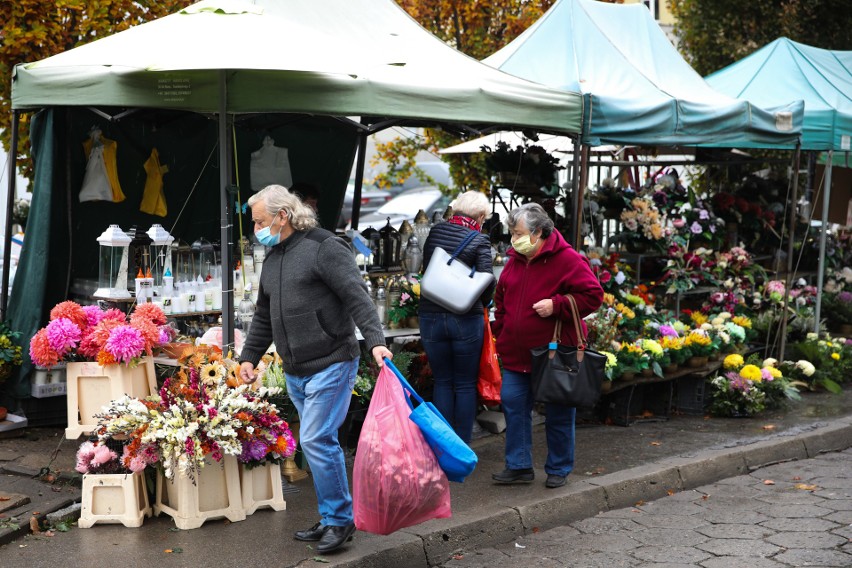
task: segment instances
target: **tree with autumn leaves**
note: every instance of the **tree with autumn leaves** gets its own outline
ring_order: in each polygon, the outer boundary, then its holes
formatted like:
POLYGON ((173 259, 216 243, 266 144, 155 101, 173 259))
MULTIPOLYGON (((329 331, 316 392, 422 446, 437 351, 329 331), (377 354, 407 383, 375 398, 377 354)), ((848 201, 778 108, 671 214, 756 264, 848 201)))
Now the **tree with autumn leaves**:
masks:
MULTIPOLYGON (((132 26, 161 17, 194 3, 189 0, 5 0, 0 3, 0 72, 0 138, 5 149, 9 151, 11 116, 11 77, 15 64, 37 61, 109 35, 125 30, 132 26)), ((21 116, 18 147, 19 171, 27 178, 32 179, 32 164, 29 158, 29 142, 27 113, 21 116)))

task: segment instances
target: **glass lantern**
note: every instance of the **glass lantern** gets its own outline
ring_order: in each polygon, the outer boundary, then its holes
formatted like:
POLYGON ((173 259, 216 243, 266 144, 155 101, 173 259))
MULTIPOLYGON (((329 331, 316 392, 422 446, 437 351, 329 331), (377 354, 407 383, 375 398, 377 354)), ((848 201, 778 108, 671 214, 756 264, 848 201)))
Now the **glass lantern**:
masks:
POLYGON ((128 299, 132 297, 128 289, 129 246, 132 239, 117 225, 111 225, 97 239, 100 251, 99 260, 99 277, 98 288, 94 294, 97 298, 112 299, 128 299))
POLYGON ((419 274, 423 260, 423 252, 419 245, 418 239, 416 235, 411 235, 408 240, 408 243, 404 252, 402 262, 404 270, 408 274, 419 274))
POLYGON ((400 270, 401 266, 401 238, 399 232, 390 223, 390 218, 388 218, 386 226, 379 231, 380 241, 380 262, 384 269, 388 271, 400 270))
POLYGON ((371 253, 367 267, 368 272, 380 272, 384 270, 381 260, 381 236, 379 232, 372 227, 369 227, 362 232, 362 236, 367 240, 367 244, 371 251, 371 253))
POLYGON ((163 277, 167 270, 173 272, 172 265, 171 248, 174 238, 159 224, 155 224, 146 232, 152 241, 151 266, 151 271, 154 282, 154 286, 158 293, 162 293, 163 277))
POLYGON ((153 244, 152 239, 139 227, 134 225, 126 233, 131 239, 129 251, 128 282, 134 282, 141 272, 142 277, 148 277, 151 267, 153 244))
POLYGON ((204 238, 200 238, 192 243, 191 248, 193 263, 193 279, 197 281, 199 275, 202 281, 206 281, 212 279, 212 273, 215 269, 217 263, 216 260, 215 248, 211 242, 204 238))
POLYGON ((192 255, 189 244, 181 240, 175 240, 171 245, 172 267, 172 272, 175 282, 181 283, 189 281, 192 276, 192 255))
POLYGON ((431 227, 430 221, 424 210, 420 209, 415 217, 414 234, 420 243, 425 243, 427 237, 428 237, 431 227))
POLYGON ((407 219, 403 221, 400 227, 399 232, 401 239, 401 250, 403 254, 406 247, 408 239, 414 234, 414 230, 412 226, 407 219))

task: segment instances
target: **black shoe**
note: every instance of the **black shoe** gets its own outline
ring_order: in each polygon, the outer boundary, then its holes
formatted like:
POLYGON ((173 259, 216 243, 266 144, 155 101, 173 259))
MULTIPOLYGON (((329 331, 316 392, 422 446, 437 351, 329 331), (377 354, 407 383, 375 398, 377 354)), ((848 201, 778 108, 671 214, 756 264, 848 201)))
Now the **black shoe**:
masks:
POLYGON ((519 482, 528 483, 534 481, 534 471, 532 468, 520 469, 508 469, 508 468, 503 471, 492 475, 492 479, 498 483, 509 484, 519 482))
POLYGON ((327 526, 325 532, 316 547, 317 551, 323 553, 335 550, 342 546, 346 542, 351 540, 356 528, 354 523, 350 523, 344 526, 327 526))
POLYGON ((312 527, 308 529, 295 532, 294 536, 296 540, 313 542, 316 541, 320 541, 329 527, 318 522, 312 527))
POLYGON ((562 476, 553 474, 548 474, 547 479, 545 485, 548 488, 556 488, 564 486, 566 482, 566 476, 562 476))

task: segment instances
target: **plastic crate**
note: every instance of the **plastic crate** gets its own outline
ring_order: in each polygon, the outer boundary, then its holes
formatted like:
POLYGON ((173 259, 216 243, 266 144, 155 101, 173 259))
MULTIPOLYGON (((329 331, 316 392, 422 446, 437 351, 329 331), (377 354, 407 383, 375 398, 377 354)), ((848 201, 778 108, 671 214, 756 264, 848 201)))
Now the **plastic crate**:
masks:
POLYGON ((709 391, 706 378, 702 376, 700 377, 682 377, 676 381, 677 397, 677 402, 676 407, 678 412, 689 415, 704 415, 709 405, 709 391))

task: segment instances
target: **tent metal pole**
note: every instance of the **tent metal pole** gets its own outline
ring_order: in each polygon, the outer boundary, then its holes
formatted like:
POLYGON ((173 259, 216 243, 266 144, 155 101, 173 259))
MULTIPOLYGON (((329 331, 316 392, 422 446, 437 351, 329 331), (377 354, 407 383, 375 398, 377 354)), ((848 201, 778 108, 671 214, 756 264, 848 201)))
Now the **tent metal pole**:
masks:
POLYGON ((360 214, 363 178, 364 174, 366 153, 367 149, 367 133, 362 130, 359 134, 359 143, 356 161, 356 170, 354 184, 354 191, 353 195, 351 225, 352 229, 357 231, 360 214))
POLYGON ((579 183, 576 189, 576 200, 577 216, 575 219, 574 236, 572 246, 578 251, 582 241, 582 223, 584 211, 585 189, 588 184, 589 154, 589 146, 583 143, 580 147, 579 183))
MULTIPOLYGON (((572 213, 571 217, 572 221, 575 225, 575 229, 572 233, 571 245, 576 249, 577 247, 577 239, 579 222, 578 215, 581 210, 578 208, 582 206, 579 202, 580 173, 580 152, 574 151, 573 156, 571 186, 572 184, 572 213)), ((575 149, 579 147, 581 143, 581 138, 578 133, 573 139, 573 144, 575 149)))
POLYGON ((828 150, 828 162, 826 170, 825 189, 823 193, 822 222, 820 237, 820 241, 817 278, 817 291, 815 303, 815 312, 814 333, 819 333, 821 312, 821 301, 824 283, 825 260, 826 244, 828 228, 829 200, 830 202, 832 172, 833 150, 828 150))
POLYGON ((5 223, 3 264, 2 269, 2 278, 0 294, 0 321, 6 321, 8 301, 9 276, 11 265, 12 214, 16 191, 16 166, 19 120, 19 112, 13 110, 11 126, 11 141, 8 159, 7 202, 5 223))
POLYGON ((798 185, 801 151, 801 144, 797 142, 793 165, 792 195, 790 205, 790 209, 786 274, 785 291, 782 306, 782 315, 780 329, 780 343, 778 355, 778 360, 784 360, 786 345, 787 321, 789 316, 788 311, 788 300, 793 274, 794 236, 795 232, 796 210, 796 206, 798 199, 798 185))
POLYGON ((222 351, 225 355, 234 348, 234 311, 232 257, 232 227, 230 221, 230 199, 229 195, 230 179, 230 170, 227 102, 227 83, 226 70, 221 70, 219 77, 219 101, 218 134, 219 142, 221 229, 220 241, 221 247, 222 284, 222 351))

